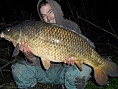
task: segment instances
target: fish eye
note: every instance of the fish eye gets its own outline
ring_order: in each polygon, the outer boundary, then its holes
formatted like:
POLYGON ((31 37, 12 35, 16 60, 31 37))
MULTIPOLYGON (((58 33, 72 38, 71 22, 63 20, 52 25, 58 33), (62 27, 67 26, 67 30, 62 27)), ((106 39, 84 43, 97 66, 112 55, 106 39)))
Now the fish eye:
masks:
POLYGON ((8 28, 5 29, 9 32, 11 30, 8 28))

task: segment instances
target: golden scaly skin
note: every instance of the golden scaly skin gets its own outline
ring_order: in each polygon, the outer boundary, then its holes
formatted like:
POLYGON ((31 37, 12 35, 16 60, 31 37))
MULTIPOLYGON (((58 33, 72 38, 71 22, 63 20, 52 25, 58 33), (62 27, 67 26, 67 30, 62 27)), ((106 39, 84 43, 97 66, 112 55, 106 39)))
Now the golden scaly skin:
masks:
POLYGON ((27 42, 32 52, 37 56, 43 57, 51 61, 56 62, 62 62, 70 56, 74 56, 77 61, 84 60, 84 64, 85 63, 93 67, 98 66, 104 63, 104 60, 102 59, 101 58, 92 47, 89 46, 87 42, 86 42, 79 36, 75 33, 65 28, 58 26, 45 23, 40 22, 42 23, 36 22, 38 23, 29 23, 30 25, 26 26, 28 25, 24 23, 16 26, 11 27, 12 31, 10 34, 7 33, 6 37, 10 39, 12 41, 23 41, 27 42), (17 31, 16 29, 17 26, 17 31), (97 62, 96 60, 97 58, 97 62))
POLYGON ((77 34, 74 32, 60 26, 50 24, 42 22, 34 21, 27 21, 15 26, 8 28, 12 30, 10 32, 6 31, 2 32, 4 33, 4 38, 11 39, 9 40, 14 41, 21 42, 19 41, 27 42, 29 46, 29 47, 33 54, 42 58, 42 59, 46 59, 50 61, 57 62, 62 62, 66 59, 71 56, 75 57, 75 62, 79 68, 80 63, 78 63, 82 60, 84 60, 84 63, 92 67, 93 67, 95 74, 95 76, 94 76, 97 82, 101 85, 105 84, 107 81, 107 72, 108 74, 109 75, 118 76, 118 65, 117 67, 114 63, 108 62, 107 62, 103 59, 100 56, 92 47, 77 34), (112 74, 113 70, 116 73, 112 74), (109 70, 110 68, 111 70, 111 71, 109 70), (117 75, 114 75, 115 74, 117 75))
MULTIPOLYGON (((100 63, 104 63, 104 59, 103 61, 101 58, 92 47, 89 46, 83 39, 73 32, 72 31, 68 31, 68 29, 66 29, 56 26, 48 24, 42 24, 38 26, 38 27, 42 28, 40 29, 35 28, 37 29, 28 30, 27 34, 25 31, 27 38, 26 38, 28 42, 30 49, 31 47, 32 52, 38 56, 43 57, 51 61, 56 62, 62 62, 70 56, 74 56, 75 57, 77 61, 79 61, 83 59, 86 64, 88 64, 93 67, 100 65, 102 64, 100 63), (97 59, 98 61, 95 60, 97 59), (28 35, 29 34, 31 35, 28 35)), ((24 36, 22 36, 23 38, 21 39, 24 39, 24 36)))

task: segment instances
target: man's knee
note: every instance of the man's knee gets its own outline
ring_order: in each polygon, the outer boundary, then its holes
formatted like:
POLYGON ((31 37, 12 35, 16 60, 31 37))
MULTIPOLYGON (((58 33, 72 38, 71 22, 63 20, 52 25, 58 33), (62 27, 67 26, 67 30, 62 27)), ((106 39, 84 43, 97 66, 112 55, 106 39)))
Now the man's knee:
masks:
POLYGON ((65 85, 67 89, 76 89, 76 87, 74 83, 75 78, 80 75, 80 71, 76 65, 72 66, 70 66, 66 72, 65 75, 65 85))
POLYGON ((16 63, 11 66, 11 68, 14 80, 16 84, 17 85, 19 85, 17 86, 21 88, 22 87, 26 87, 32 85, 35 81, 36 83, 36 79, 34 79, 35 75, 35 69, 32 67, 31 67, 28 65, 23 61, 20 61, 16 63))
POLYGON ((79 70, 77 66, 75 66, 75 65, 69 68, 68 69, 66 72, 66 77, 68 77, 68 80, 71 75, 71 78, 76 78, 78 75, 81 79, 82 78, 85 76, 85 79, 88 79, 92 76, 90 75, 92 71, 92 68, 88 66, 83 64, 82 67, 82 71, 79 70))
POLYGON ((32 68, 30 68, 24 61, 20 61, 14 64, 12 64, 11 68, 13 76, 22 77, 28 77, 27 74, 32 73, 33 74, 34 70, 33 72, 32 68))
POLYGON ((92 71, 92 69, 88 66, 83 64, 82 66, 83 70, 81 71, 79 76, 76 77, 74 83, 77 89, 84 89, 86 86, 88 81, 91 77, 91 75, 90 75, 92 71))
POLYGON ((67 71, 65 78, 66 79, 65 84, 67 88, 68 89, 84 89, 87 83, 91 76, 90 74, 92 70, 91 68, 85 65, 82 65, 82 69, 84 70, 81 71, 77 68, 79 67, 74 66, 67 71))
POLYGON ((69 67, 65 74, 65 77, 68 79, 72 79, 77 76, 80 75, 80 71, 77 67, 76 65, 69 67))
POLYGON ((85 75, 85 79, 88 80, 90 80, 88 79, 92 76, 90 75, 92 71, 92 68, 84 64, 82 66, 82 71, 80 71, 80 76, 78 77, 83 78, 85 75))

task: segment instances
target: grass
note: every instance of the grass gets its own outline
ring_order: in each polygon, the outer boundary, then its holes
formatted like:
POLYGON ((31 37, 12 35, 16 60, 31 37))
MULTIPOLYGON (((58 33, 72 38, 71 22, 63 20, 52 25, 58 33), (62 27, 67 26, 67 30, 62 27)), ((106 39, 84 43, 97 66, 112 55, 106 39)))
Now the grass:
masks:
MULTIPOLYGON (((87 85, 85 89, 117 89, 118 85, 118 78, 109 78, 109 80, 107 84, 102 86, 94 84, 96 83, 94 82, 93 81, 91 78, 87 85)), ((12 80, 5 83, 1 84, 0 85, 0 89, 17 89, 17 88, 12 79, 10 79, 12 80)), ((41 84, 39 85, 40 89, 59 89, 61 88, 56 88, 60 86, 58 85, 51 85, 41 84)), ((66 89, 67 88, 63 88, 61 89, 66 89)))
POLYGON ((110 78, 107 84, 105 85, 99 86, 101 85, 97 85, 91 80, 89 81, 86 87, 88 89, 117 89, 118 85, 118 78, 110 78))

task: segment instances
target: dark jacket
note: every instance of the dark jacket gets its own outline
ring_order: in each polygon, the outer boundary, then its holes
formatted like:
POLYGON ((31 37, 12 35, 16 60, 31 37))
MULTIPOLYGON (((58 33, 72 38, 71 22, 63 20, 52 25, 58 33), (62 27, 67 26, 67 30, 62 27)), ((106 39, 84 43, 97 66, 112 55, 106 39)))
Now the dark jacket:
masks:
MULTIPOLYGON (((69 28, 70 30, 74 30, 77 34, 78 32, 78 35, 82 36, 89 44, 93 44, 90 40, 81 34, 81 31, 79 27, 76 23, 66 19, 64 19, 63 14, 63 12, 59 4, 53 0, 46 0, 50 5, 52 9, 55 16, 56 22, 56 24, 63 26, 65 28, 69 28)), ((42 21, 44 21, 39 11, 39 5, 42 0, 39 0, 37 6, 37 10, 38 14, 42 21)), ((40 61, 39 58, 33 57, 37 59, 38 60, 34 63, 30 64, 31 65, 40 65, 40 61)), ((61 65, 60 63, 52 63, 51 61, 51 67, 49 68, 51 68, 61 65)))
MULTIPOLYGON (((64 17, 63 12, 60 6, 56 1, 52 0, 46 0, 50 5, 52 9, 55 16, 56 22, 56 24, 63 26, 63 27, 71 29, 77 32, 77 33, 81 33, 81 31, 79 27, 76 23, 66 19, 64 19, 63 15, 64 17)), ((38 14, 42 21, 44 21, 39 11, 39 3, 43 0, 39 0, 37 6, 37 10, 38 14)))

